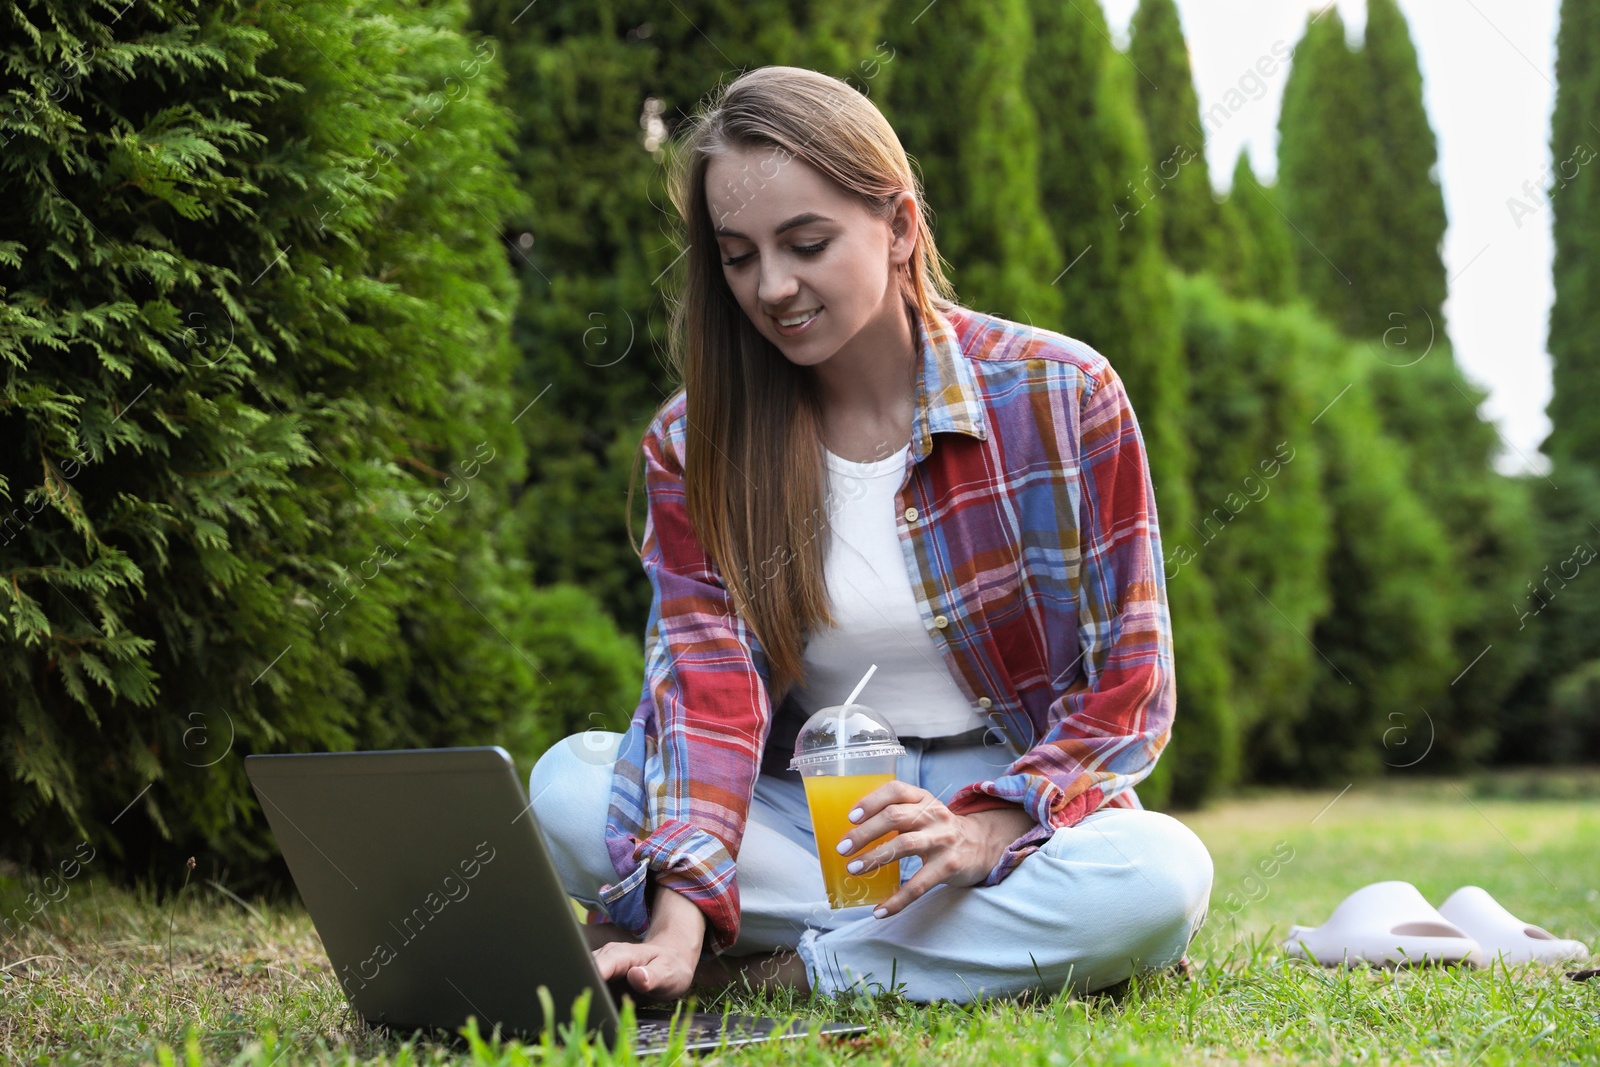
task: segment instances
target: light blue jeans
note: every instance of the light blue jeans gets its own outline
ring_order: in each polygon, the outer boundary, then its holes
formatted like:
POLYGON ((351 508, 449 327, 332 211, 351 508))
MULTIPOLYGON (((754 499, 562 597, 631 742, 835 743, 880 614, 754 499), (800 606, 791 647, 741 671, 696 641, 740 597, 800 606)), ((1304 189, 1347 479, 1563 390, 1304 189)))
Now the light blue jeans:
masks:
MULTIPOLYGON (((802 782, 796 773, 760 773, 736 865, 742 910, 740 933, 728 956, 795 949, 807 968, 813 988, 824 995, 868 988, 895 989, 912 1001, 968 1001, 1025 993, 1088 992, 1118 983, 1137 970, 1159 969, 1178 962, 1205 918, 1213 879, 1213 862, 1203 842, 1183 823, 1167 814, 1143 809, 1103 808, 1055 834, 996 886, 936 887, 895 915, 876 920, 868 906, 832 910, 827 901, 802 782)), ((552 858, 571 897, 598 909, 598 890, 617 879, 603 841, 617 733, 592 731, 568 737, 543 754, 531 773, 528 794, 552 858)), ((896 775, 948 801, 961 786, 999 776, 1015 756, 1011 748, 985 744, 925 750, 909 738, 896 775)), ((912 875, 922 861, 912 856, 902 861, 902 878, 912 875)))

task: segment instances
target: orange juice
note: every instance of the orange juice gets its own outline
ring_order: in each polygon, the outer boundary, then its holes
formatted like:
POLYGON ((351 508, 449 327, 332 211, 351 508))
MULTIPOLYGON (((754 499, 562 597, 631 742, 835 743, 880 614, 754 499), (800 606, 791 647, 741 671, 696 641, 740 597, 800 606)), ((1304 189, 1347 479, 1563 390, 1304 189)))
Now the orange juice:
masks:
POLYGON ((897 834, 890 832, 864 847, 859 847, 849 856, 839 855, 836 845, 854 826, 847 816, 869 792, 894 779, 894 774, 879 774, 807 776, 803 778, 825 885, 831 906, 837 908, 881 903, 894 893, 900 886, 899 861, 893 861, 879 868, 857 875, 848 873, 847 865, 897 834))

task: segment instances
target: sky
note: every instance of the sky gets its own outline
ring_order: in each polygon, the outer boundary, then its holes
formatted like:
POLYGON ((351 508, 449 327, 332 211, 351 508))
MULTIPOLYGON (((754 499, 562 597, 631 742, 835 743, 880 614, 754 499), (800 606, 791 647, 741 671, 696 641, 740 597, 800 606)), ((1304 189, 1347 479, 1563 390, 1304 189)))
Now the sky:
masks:
MULTIPOLYGON (((1442 253, 1450 281, 1444 331, 1467 378, 1489 393, 1479 415, 1497 425, 1502 441, 1496 464, 1502 472, 1547 472, 1550 464, 1537 450, 1549 432, 1550 362, 1547 351, 1548 315, 1553 298, 1551 218, 1545 196, 1557 168, 1573 174, 1575 145, 1553 155, 1550 142, 1558 0, 1399 0, 1417 48, 1424 81, 1425 104, 1439 143, 1439 171, 1449 225, 1442 253)), ((1178 0, 1203 115, 1246 77, 1244 106, 1211 125, 1206 153, 1214 185, 1225 190, 1241 147, 1247 146, 1257 174, 1269 181, 1276 173, 1277 120, 1287 68, 1280 66, 1261 91, 1247 77, 1278 41, 1293 49, 1311 16, 1329 6, 1326 0, 1178 0)), ((1126 48, 1128 23, 1138 0, 1102 0, 1116 45, 1126 48)), ((1366 0, 1339 0, 1337 6, 1353 45, 1364 33, 1366 0)), ((1586 148, 1600 150, 1600 133, 1586 148)))

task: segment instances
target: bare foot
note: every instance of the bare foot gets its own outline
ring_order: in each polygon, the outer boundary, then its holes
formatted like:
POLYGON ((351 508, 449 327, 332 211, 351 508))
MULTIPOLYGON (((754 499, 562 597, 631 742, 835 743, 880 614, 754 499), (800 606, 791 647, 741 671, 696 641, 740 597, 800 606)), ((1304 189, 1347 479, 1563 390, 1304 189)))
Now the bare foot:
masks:
POLYGON ((783 950, 776 952, 733 957, 724 955, 702 959, 695 972, 694 987, 701 992, 719 992, 732 988, 774 992, 791 989, 803 995, 810 993, 809 978, 804 963, 794 950, 783 950))

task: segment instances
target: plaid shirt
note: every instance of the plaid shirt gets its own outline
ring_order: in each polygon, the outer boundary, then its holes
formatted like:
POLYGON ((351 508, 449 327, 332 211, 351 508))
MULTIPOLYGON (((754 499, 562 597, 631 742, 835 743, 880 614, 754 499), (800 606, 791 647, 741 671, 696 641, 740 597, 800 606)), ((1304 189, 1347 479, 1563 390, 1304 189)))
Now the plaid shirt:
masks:
MULTIPOLYGON (((1080 340, 956 306, 916 330, 922 363, 906 478, 896 497, 895 524, 915 569, 909 574, 921 614, 959 689, 1012 738, 1022 755, 999 778, 962 787, 947 805, 959 814, 1019 803, 1037 823, 1007 848, 982 885, 997 884, 1053 834, 1103 807, 1141 808, 1133 787, 1150 773, 1169 736, 1176 707, 1173 650, 1157 511, 1142 435, 1122 382, 1105 357, 1080 340)), ((773 714, 766 652, 733 607, 718 569, 701 548, 689 521, 682 479, 687 407, 681 389, 645 434, 648 514, 642 561, 654 592, 645 641, 647 660, 641 700, 618 751, 605 841, 619 879, 601 890, 601 905, 613 921, 641 936, 648 926, 647 880, 670 887, 697 903, 707 918, 710 950, 721 953, 735 941, 741 923, 735 863, 773 714)))

